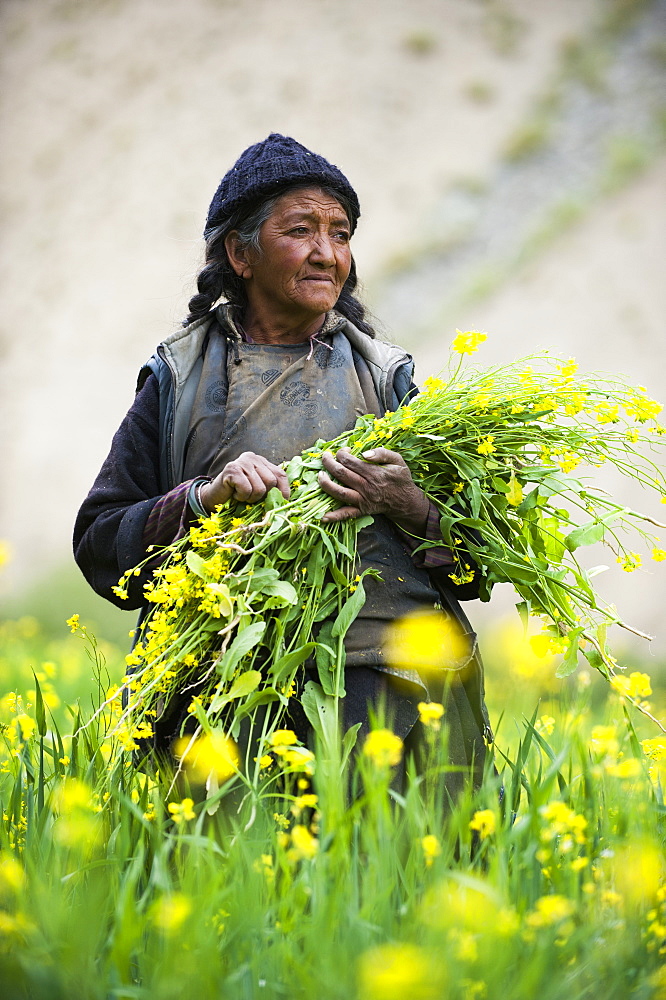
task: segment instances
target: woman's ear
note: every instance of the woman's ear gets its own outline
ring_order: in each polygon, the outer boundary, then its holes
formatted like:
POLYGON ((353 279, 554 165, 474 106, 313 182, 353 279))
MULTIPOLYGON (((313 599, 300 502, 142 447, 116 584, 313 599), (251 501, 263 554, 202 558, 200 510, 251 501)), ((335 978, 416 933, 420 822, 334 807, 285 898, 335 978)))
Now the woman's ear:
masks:
POLYGON ((252 269, 248 261, 246 249, 240 245, 237 231, 233 230, 225 238, 224 243, 230 265, 238 277, 248 279, 252 277, 252 269))

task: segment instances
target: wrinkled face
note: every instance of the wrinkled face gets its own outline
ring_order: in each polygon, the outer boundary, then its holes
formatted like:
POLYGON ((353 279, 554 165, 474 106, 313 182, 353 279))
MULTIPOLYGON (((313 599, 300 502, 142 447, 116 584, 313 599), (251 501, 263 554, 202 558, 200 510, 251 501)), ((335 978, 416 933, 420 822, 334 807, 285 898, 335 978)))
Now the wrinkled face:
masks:
POLYGON ((288 192, 278 199, 271 215, 261 228, 260 237, 262 252, 259 258, 248 256, 248 268, 244 274, 250 309, 272 310, 276 315, 298 322, 306 322, 332 309, 349 274, 351 265, 350 235, 351 228, 344 210, 335 198, 316 187, 307 187, 288 192))

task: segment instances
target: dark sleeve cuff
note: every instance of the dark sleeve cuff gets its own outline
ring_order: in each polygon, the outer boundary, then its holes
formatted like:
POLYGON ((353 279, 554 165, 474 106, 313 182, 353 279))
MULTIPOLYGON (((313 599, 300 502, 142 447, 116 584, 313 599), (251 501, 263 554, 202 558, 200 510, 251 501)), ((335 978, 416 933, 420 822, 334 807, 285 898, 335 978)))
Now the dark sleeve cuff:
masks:
POLYGON ((188 495, 193 479, 180 484, 157 500, 147 518, 143 533, 143 543, 146 548, 151 545, 165 546, 183 537, 189 528, 190 518, 190 507, 188 501, 188 495))
POLYGON ((417 538, 399 528, 398 529, 403 540, 411 551, 413 561, 417 568, 422 568, 427 570, 454 565, 454 560, 450 549, 443 544, 439 544, 416 552, 414 551, 425 541, 442 543, 440 525, 440 513, 436 506, 430 502, 423 539, 417 538))

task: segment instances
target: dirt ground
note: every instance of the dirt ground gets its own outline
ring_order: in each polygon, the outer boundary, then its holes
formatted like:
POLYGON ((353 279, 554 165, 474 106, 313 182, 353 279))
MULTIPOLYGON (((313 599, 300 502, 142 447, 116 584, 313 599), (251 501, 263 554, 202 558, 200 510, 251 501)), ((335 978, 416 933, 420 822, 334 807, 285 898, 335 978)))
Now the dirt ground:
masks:
MULTIPOLYGON (((340 164, 359 191, 363 214, 354 249, 360 274, 371 284, 406 246, 418 246, 432 207, 453 182, 487 177, 557 67, 563 45, 587 31, 610 0, 363 0, 93 0, 5 0, 0 10, 0 30, 5 41, 0 72, 2 271, 0 414, 4 432, 0 448, 5 487, 0 502, 0 533, 15 554, 3 584, 7 593, 68 559, 72 521, 131 399, 137 368, 184 316, 202 251, 201 226, 216 184, 244 147, 274 130, 290 134, 340 164)), ((592 209, 576 229, 553 243, 534 263, 511 275, 491 298, 462 312, 453 325, 488 329, 487 361, 516 356, 540 343, 579 356, 583 364, 625 371, 662 397, 664 286, 656 270, 664 258, 663 165, 658 163, 622 191, 592 209)), ((422 377, 439 366, 450 329, 413 347, 422 377)), ((665 587, 658 584, 659 603, 637 602, 644 624, 658 624, 665 587)), ((391 338, 400 341, 400 331, 372 300, 391 338)))

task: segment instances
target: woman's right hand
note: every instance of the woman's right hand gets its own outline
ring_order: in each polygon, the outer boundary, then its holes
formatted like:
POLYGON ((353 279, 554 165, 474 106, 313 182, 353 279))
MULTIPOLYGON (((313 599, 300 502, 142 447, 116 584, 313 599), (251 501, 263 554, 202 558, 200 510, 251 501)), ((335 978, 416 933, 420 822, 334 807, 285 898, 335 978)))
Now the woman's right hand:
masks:
POLYGON ((287 500, 290 494, 289 484, 285 471, 263 457, 252 452, 243 452, 237 459, 227 464, 215 479, 201 487, 199 495, 203 507, 210 513, 217 505, 225 503, 230 499, 248 503, 255 503, 263 500, 270 489, 276 486, 287 500))

